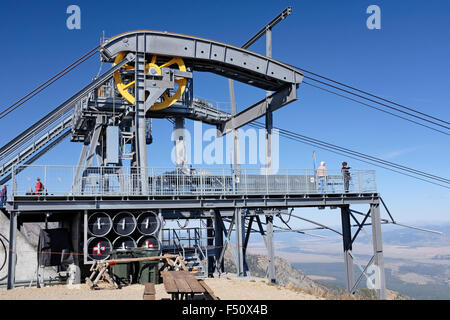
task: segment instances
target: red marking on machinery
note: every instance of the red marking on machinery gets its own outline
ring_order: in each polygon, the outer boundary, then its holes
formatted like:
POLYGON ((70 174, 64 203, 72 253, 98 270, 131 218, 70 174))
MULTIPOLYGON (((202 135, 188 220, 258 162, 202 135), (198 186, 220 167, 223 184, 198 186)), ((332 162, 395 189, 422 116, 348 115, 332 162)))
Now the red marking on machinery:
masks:
POLYGON ((93 248, 94 253, 96 251, 97 251, 97 255, 101 255, 101 251, 102 251, 106 250, 105 246, 101 246, 101 243, 99 242, 96 247, 93 248))
POLYGON ((150 248, 154 248, 154 245, 149 243, 151 242, 147 240, 143 243, 145 244, 141 246, 143 247, 150 248))

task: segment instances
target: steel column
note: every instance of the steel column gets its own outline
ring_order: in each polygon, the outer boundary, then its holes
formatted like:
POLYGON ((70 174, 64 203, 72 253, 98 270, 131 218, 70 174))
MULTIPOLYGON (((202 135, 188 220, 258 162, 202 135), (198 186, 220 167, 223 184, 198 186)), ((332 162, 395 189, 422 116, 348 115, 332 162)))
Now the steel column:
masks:
POLYGON ((376 271, 375 275, 377 276, 375 284, 379 285, 374 289, 376 289, 378 298, 383 300, 386 299, 386 285, 385 278, 384 261, 382 241, 381 225, 380 212, 379 204, 371 204, 372 233, 372 237, 374 256, 374 263, 376 267, 376 271))
POLYGON ((81 169, 82 169, 89 145, 89 143, 85 142, 84 142, 81 153, 79 158, 77 167, 74 175, 73 180, 72 188, 76 186, 78 184, 80 177, 81 173, 81 169))
MULTIPOLYGON (((237 172, 241 171, 240 170, 240 163, 239 144, 239 140, 238 129, 233 129, 232 131, 233 147, 233 162, 234 170, 237 172)), ((234 83, 233 80, 229 79, 229 90, 230 100, 231 110, 231 114, 233 117, 236 115, 237 111, 235 99, 234 87, 234 83)))
POLYGON ((88 260, 88 248, 87 244, 88 240, 88 210, 84 210, 83 213, 83 260, 84 264, 87 264, 88 260))
MULTIPOLYGON (((136 127, 135 136, 137 167, 139 168, 138 172, 140 191, 144 194, 148 193, 147 164, 146 139, 146 130, 145 107, 145 54, 143 53, 136 52, 135 65, 135 125, 136 127)), ((137 36, 137 43, 139 43, 139 36, 137 36)), ((144 47, 145 49, 145 42, 144 47)))
POLYGON ((162 243, 162 238, 163 234, 162 231, 164 224, 165 226, 165 221, 162 213, 162 209, 159 209, 158 212, 158 218, 160 222, 161 227, 160 228, 160 232, 159 230, 157 235, 158 237, 159 243, 162 243))
POLYGON ((223 235, 224 231, 222 227, 223 222, 221 220, 222 218, 219 210, 215 210, 214 213, 214 219, 215 241, 215 249, 216 271, 220 271, 219 270, 223 272, 224 268, 224 264, 223 260, 221 261, 220 262, 221 251, 223 247, 223 235))
MULTIPOLYGON (((266 161, 265 165, 266 169, 266 174, 272 174, 272 140, 273 118, 273 114, 268 102, 266 104, 265 124, 266 134, 265 136, 266 140, 266 161)), ((272 31, 269 26, 266 30, 266 56, 271 57, 272 55, 272 31)), ((271 95, 271 91, 266 91, 266 99, 271 95)))
POLYGON ((266 218, 266 243, 268 254, 268 277, 270 282, 272 283, 276 283, 275 262, 273 238, 273 216, 267 215, 266 218))
POLYGON ((16 252, 17 218, 20 212, 10 211, 10 221, 9 244, 9 252, 8 267, 8 271, 7 290, 14 289, 15 283, 15 271, 17 255, 16 252))
POLYGON ((186 156, 185 133, 184 131, 185 127, 185 122, 184 118, 180 117, 176 117, 174 123, 174 135, 175 157, 176 167, 178 168, 182 168, 186 167, 186 156))
POLYGON ((354 269, 352 251, 352 239, 351 230, 350 215, 349 206, 342 206, 341 209, 342 234, 343 242, 344 259, 346 276, 346 289, 348 294, 352 294, 351 290, 354 286, 354 269))
POLYGON ((214 244, 214 236, 213 223, 213 219, 211 218, 207 218, 207 250, 208 256, 207 254, 208 264, 208 277, 212 277, 212 276, 214 272, 214 257, 208 252, 213 248, 214 244))
POLYGON ((252 229, 252 227, 253 221, 255 217, 254 216, 250 216, 248 224, 247 229, 245 236, 244 244, 243 248, 244 262, 244 271, 247 272, 249 271, 248 264, 247 265, 246 255, 248 243, 252 229))
POLYGON ((237 255, 237 275, 240 276, 245 276, 244 265, 244 249, 243 251, 244 245, 244 236, 245 230, 244 226, 245 224, 244 219, 242 215, 242 209, 238 208, 235 209, 236 233, 236 242, 238 254, 237 255))
POLYGON ((103 128, 103 123, 102 118, 101 116, 97 116, 96 121, 95 128, 90 141, 89 144, 89 151, 87 155, 85 167, 90 167, 93 161, 97 148, 98 142, 99 144, 101 132, 103 128))

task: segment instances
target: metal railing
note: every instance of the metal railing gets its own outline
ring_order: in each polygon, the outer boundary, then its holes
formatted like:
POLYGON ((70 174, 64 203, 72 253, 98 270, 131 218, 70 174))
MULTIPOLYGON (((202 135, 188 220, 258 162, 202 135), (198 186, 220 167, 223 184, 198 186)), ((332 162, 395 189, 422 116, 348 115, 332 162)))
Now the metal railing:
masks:
POLYGON ((115 167, 96 167, 82 168, 80 178, 74 178, 78 168, 74 166, 39 165, 15 166, 12 178, 12 190, 8 192, 10 196, 36 195, 35 185, 38 176, 46 189, 40 194, 48 196, 160 196, 187 195, 254 195, 277 194, 301 194, 346 193, 369 193, 376 192, 375 170, 351 170, 351 178, 348 182, 348 190, 346 190, 346 184, 340 170, 328 170, 328 177, 324 179, 318 179, 314 171, 297 169, 279 170, 277 174, 267 175, 260 169, 241 169, 237 171, 230 168, 195 169, 191 168, 145 168, 115 167))

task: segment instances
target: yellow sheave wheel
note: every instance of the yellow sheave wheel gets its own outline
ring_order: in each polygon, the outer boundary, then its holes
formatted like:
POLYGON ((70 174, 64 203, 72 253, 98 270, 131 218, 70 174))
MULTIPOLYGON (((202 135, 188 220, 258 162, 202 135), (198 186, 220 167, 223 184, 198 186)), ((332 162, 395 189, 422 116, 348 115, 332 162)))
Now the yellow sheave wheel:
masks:
MULTIPOLYGON (((186 88, 187 79, 182 77, 175 79, 175 82, 178 86, 175 93, 169 96, 166 91, 163 95, 163 101, 155 104, 149 110, 156 111, 162 110, 171 106, 178 100, 180 99, 186 88)), ((174 58, 163 64, 158 66, 156 63, 157 56, 155 55, 151 58, 151 62, 146 64, 145 69, 145 73, 148 74, 151 70, 152 74, 156 73, 161 75, 161 68, 171 66, 175 64, 177 65, 180 71, 186 71, 186 67, 183 60, 180 58, 174 58)), ((124 85, 119 69, 113 75, 118 90, 121 94, 129 103, 134 104, 135 102, 135 98, 128 90, 136 84, 134 80, 124 85)), ((119 52, 115 58, 114 65, 118 64, 126 56, 127 52, 119 52)), ((129 65, 124 65, 123 68, 130 69, 134 69, 134 67, 129 65)))

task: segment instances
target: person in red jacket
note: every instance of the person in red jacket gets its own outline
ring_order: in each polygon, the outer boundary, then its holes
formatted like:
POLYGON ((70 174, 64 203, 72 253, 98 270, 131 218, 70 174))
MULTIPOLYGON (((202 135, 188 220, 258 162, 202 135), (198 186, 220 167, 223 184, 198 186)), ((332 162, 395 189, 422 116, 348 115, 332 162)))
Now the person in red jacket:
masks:
POLYGON ((37 178, 37 181, 35 191, 35 195, 41 195, 44 189, 44 185, 40 182, 40 178, 37 178))

